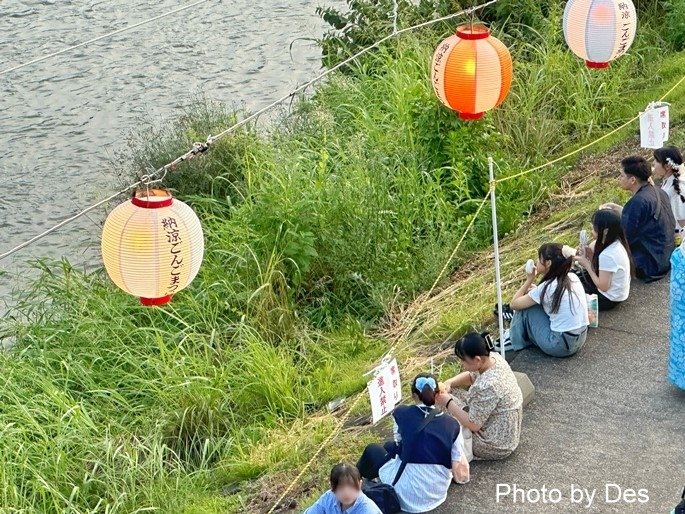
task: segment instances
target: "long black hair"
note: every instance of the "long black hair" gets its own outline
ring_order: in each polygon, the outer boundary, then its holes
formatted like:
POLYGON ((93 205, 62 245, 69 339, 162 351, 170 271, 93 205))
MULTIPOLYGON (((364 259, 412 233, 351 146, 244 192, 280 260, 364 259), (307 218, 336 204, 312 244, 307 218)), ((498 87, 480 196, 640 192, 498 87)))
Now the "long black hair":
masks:
POLYGON ((411 387, 412 393, 417 395, 423 404, 429 407, 435 405, 435 388, 434 388, 427 384, 425 385, 419 390, 417 386, 417 381, 421 378, 432 380, 437 389, 437 379, 432 375, 427 373, 423 373, 416 376, 412 382, 411 387))
POLYGON ((680 168, 683 163, 683 158, 681 152, 676 147, 670 146, 654 150, 653 155, 655 160, 665 168, 668 168, 672 173, 674 177, 674 188, 683 203, 685 203, 685 196, 680 187, 680 168))
POLYGON ((570 296, 572 293, 572 286, 569 276, 573 263, 573 257, 566 258, 563 254, 561 244, 553 243, 542 244, 538 251, 539 261, 550 261, 550 267, 541 280, 545 283, 541 293, 541 300, 544 299, 547 291, 552 282, 557 281, 557 285, 552 297, 551 306, 551 313, 558 313, 564 292, 567 290, 570 296))
POLYGON ((606 209, 600 209, 593 214, 592 219, 592 224, 597 235, 592 262, 592 267, 595 273, 599 274, 599 257, 603 250, 618 240, 622 244, 629 256, 631 269, 631 275, 633 271, 633 262, 628 242, 623 228, 621 222, 621 217, 614 211, 606 209))

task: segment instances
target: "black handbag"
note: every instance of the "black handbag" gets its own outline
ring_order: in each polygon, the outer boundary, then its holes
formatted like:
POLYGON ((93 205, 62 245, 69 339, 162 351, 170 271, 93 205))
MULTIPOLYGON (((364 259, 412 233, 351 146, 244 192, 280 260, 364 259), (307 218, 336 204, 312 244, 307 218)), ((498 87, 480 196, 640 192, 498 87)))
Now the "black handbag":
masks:
MULTIPOLYGON (((380 482, 369 481, 365 479, 362 484, 362 490, 366 496, 370 498, 379 508, 383 514, 396 514, 401 512, 401 508, 399 498, 394 488, 401 477, 408 463, 403 459, 391 485, 380 482)), ((434 408, 431 412, 424 420, 417 430, 410 439, 401 442, 403 455, 410 455, 414 444, 423 430, 428 424, 437 415, 438 411, 434 408)))
POLYGON ((393 486, 389 484, 385 484, 380 482, 375 482, 364 479, 362 483, 362 492, 376 504, 383 514, 396 514, 402 511, 397 494, 393 486))
POLYGON ((674 514, 685 514, 685 488, 681 496, 682 501, 674 508, 673 513, 674 514))

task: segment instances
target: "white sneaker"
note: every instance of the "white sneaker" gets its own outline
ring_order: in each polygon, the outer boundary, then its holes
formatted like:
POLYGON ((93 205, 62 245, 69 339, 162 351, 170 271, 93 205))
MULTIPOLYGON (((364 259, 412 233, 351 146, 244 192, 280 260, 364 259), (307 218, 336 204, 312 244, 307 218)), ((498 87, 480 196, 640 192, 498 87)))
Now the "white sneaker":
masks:
MULTIPOLYGON (((503 339, 504 348, 505 352, 513 350, 513 346, 511 342, 510 335, 510 330, 508 329, 504 331, 502 339, 503 339)), ((502 349, 500 341, 495 341, 494 351, 501 352, 502 349)))

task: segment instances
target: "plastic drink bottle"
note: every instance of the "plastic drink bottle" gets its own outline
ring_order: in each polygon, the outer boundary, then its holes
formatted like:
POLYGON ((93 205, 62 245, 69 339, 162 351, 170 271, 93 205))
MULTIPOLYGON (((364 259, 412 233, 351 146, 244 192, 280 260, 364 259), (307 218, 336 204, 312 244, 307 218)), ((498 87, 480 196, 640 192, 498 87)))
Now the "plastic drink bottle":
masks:
POLYGON ((589 328, 598 328, 598 317, 599 313, 598 304, 598 294, 588 294, 586 296, 588 308, 589 328))

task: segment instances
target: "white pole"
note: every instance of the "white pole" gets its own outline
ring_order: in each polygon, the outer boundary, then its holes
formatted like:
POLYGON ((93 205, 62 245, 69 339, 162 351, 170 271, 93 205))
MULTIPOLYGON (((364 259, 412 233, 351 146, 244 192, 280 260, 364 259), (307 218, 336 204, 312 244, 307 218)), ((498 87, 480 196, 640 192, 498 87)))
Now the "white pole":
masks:
POLYGON ((499 332, 500 350, 502 357, 505 357, 505 353, 503 337, 504 333, 503 311, 502 292, 501 285, 499 248, 496 208, 496 200, 494 176, 494 163, 492 157, 488 157, 490 187, 491 203, 493 234, 496 282, 499 332))

